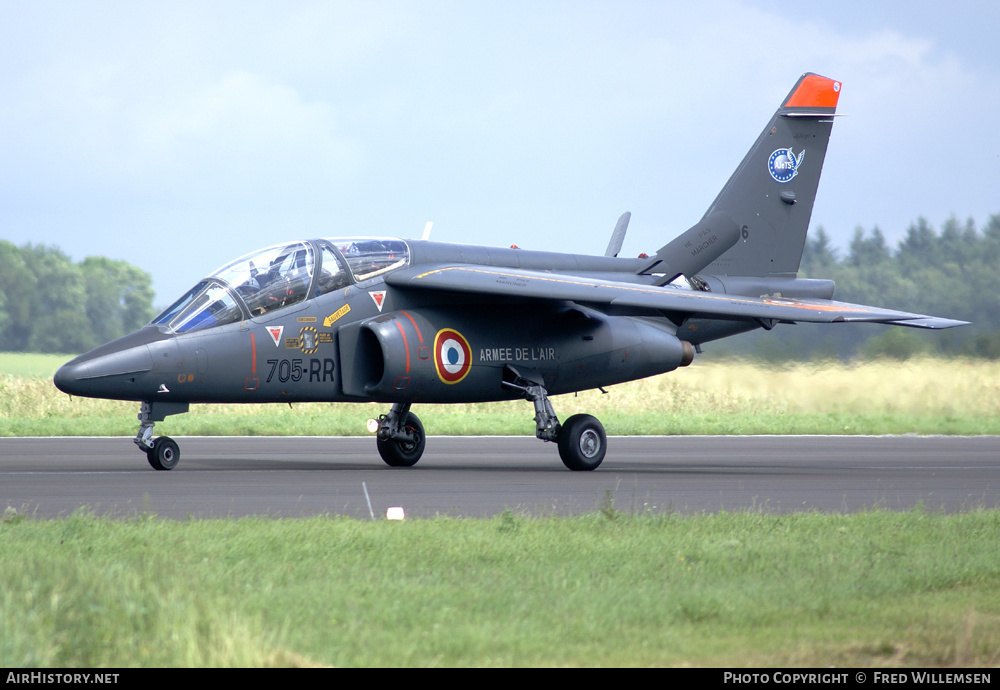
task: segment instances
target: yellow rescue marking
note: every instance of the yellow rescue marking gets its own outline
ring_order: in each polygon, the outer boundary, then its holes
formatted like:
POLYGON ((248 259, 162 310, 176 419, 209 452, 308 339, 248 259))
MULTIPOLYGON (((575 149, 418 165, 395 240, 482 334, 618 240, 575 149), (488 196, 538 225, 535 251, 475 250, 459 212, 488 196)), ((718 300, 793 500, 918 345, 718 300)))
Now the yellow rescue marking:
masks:
POLYGON ((326 317, 323 322, 324 327, 330 327, 336 321, 352 310, 349 304, 346 304, 332 314, 326 317))

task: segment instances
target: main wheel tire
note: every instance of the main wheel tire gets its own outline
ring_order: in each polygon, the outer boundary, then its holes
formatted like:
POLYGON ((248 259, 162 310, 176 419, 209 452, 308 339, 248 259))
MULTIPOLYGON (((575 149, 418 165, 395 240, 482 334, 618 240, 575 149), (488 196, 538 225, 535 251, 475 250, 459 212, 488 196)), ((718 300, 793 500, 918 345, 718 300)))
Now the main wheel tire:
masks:
POLYGON ((377 449, 384 462, 388 465, 394 467, 409 467, 415 465, 421 457, 425 446, 425 439, 424 430, 421 422, 415 414, 408 413, 404 426, 417 440, 410 442, 406 442, 389 439, 377 438, 377 449))
POLYGON ((169 437, 160 437, 155 440, 152 448, 147 451, 147 458, 150 465, 154 469, 160 471, 165 471, 173 469, 179 462, 180 456, 178 444, 169 437))
POLYGON ((574 471, 590 471, 596 469, 604 459, 607 445, 606 434, 603 426, 598 419, 590 415, 578 414, 570 417, 562 426, 559 432, 558 441, 559 454, 566 467, 574 471))

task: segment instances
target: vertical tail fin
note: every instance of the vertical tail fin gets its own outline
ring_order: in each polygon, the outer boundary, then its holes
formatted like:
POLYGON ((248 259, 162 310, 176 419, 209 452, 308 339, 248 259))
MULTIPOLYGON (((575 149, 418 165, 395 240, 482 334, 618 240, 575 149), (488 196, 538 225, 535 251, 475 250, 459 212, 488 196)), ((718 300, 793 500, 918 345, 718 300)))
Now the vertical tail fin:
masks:
POLYGON ((743 160, 707 211, 702 223, 713 217, 729 217, 738 225, 740 237, 734 245, 699 271, 710 274, 753 276, 784 275, 794 277, 798 270, 841 87, 840 82, 810 73, 801 76, 743 160))

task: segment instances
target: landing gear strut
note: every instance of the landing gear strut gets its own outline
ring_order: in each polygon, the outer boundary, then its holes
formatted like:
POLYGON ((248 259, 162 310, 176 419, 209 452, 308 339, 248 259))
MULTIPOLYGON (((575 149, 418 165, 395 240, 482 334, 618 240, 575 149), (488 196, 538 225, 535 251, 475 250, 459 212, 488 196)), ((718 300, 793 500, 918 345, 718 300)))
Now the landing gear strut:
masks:
POLYGON ((179 445, 171 438, 164 436, 153 439, 153 429, 156 421, 162 421, 168 415, 183 413, 188 411, 188 403, 153 403, 143 401, 138 416, 140 425, 137 435, 133 440, 140 450, 146 454, 148 462, 153 469, 160 471, 172 470, 178 463, 180 458, 179 445))
POLYGON ((607 442, 605 431, 600 421, 591 415, 581 414, 573 415, 561 425, 548 398, 546 389, 542 385, 523 377, 511 367, 505 369, 505 380, 501 383, 504 387, 517 391, 534 404, 535 411, 536 437, 544 441, 557 443, 561 459, 566 467, 575 471, 588 471, 596 469, 605 458, 607 442))
POLYGON ((418 417, 409 411, 410 403, 395 403, 388 414, 380 416, 377 421, 377 449, 384 462, 393 467, 407 467, 415 465, 422 455, 425 445, 424 429, 418 417))

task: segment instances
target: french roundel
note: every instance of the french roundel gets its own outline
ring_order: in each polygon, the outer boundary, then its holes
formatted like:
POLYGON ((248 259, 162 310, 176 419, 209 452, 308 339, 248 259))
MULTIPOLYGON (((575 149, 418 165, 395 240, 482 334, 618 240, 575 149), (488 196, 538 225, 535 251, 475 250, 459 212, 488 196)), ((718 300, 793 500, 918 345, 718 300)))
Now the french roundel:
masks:
POLYGON ((434 345, 434 359, 437 373, 442 382, 449 384, 457 383, 464 379, 471 369, 472 360, 471 349, 466 339, 459 333, 452 329, 442 329, 436 335, 434 345))

